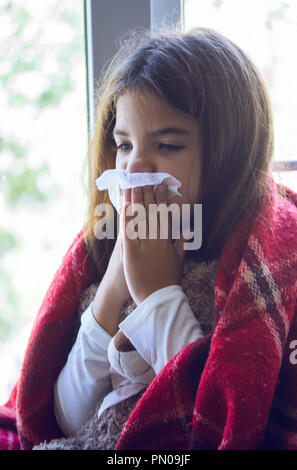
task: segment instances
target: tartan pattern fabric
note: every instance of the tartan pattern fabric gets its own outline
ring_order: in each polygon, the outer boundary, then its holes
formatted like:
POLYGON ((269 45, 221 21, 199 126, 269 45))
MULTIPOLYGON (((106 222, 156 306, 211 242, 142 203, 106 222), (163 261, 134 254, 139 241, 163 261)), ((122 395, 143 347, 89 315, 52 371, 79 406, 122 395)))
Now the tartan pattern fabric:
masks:
MULTIPOLYGON (((297 339, 296 291, 297 287, 297 194, 286 187, 287 199, 279 194, 277 185, 272 178, 258 216, 251 221, 248 216, 238 225, 224 246, 219 260, 215 285, 215 318, 212 331, 206 336, 187 346, 170 360, 145 391, 123 428, 115 449, 228 449, 297 449, 297 366, 290 360, 291 342, 297 339)), ((8 403, 0 409, 0 446, 27 449, 45 440, 62 437, 53 414, 53 385, 70 351, 76 307, 80 292, 96 280, 96 269, 87 262, 82 230, 70 246, 51 284, 39 311, 29 340, 20 376, 8 403)))

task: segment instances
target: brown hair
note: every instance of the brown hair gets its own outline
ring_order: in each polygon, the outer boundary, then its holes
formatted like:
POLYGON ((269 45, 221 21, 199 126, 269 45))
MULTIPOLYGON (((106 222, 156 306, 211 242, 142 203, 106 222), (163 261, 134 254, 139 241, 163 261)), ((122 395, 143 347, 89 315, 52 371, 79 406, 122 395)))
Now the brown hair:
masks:
POLYGON ((152 37, 147 33, 135 31, 122 41, 118 52, 103 72, 97 88, 94 134, 88 153, 88 197, 89 205, 85 230, 85 240, 89 247, 100 273, 104 275, 115 241, 95 239, 94 228, 98 220, 94 213, 96 205, 103 202, 110 203, 107 192, 99 192, 95 185, 95 179, 107 169, 115 167, 115 156, 112 132, 115 123, 116 103, 119 96, 125 92, 147 90, 166 100, 178 109, 195 117, 200 121, 203 151, 201 201, 203 205, 203 244, 199 252, 203 259, 218 257, 226 240, 240 220, 248 213, 256 214, 267 185, 268 172, 273 152, 273 128, 270 101, 264 84, 257 69, 242 50, 231 41, 216 31, 204 28, 196 28, 186 33, 171 31, 152 37))

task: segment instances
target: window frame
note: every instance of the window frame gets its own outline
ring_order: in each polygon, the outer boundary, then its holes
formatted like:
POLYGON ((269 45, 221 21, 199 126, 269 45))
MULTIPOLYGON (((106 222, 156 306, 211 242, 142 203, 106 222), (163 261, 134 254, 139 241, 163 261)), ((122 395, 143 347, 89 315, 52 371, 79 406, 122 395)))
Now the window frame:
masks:
POLYGON ((168 22, 172 20, 177 21, 183 17, 183 0, 127 0, 119 2, 118 0, 84 0, 85 45, 87 84, 88 133, 89 139, 93 137, 95 108, 95 85, 98 80, 101 71, 106 62, 114 55, 117 49, 116 41, 124 34, 128 31, 137 27, 150 30, 153 35, 157 33, 163 21, 168 22), (103 49, 101 46, 102 42, 104 45, 103 49))

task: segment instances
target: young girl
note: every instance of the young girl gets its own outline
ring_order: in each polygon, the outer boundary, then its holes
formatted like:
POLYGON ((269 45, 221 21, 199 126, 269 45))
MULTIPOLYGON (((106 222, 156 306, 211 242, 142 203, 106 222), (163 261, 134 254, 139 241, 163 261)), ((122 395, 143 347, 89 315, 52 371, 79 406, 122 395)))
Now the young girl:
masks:
MULTIPOLYGON (((289 191, 273 182, 270 166, 273 152, 273 133, 270 103, 264 85, 256 68, 239 47, 215 31, 199 28, 186 33, 171 32, 152 38, 134 36, 123 45, 104 73, 98 92, 95 130, 89 153, 89 210, 84 232, 85 239, 98 271, 98 280, 82 292, 85 299, 79 332, 53 387, 55 417, 64 437, 37 446, 33 449, 95 449, 148 448, 152 449, 227 448, 248 448, 259 446, 265 431, 290 326, 294 302, 282 304, 281 316, 286 325, 279 344, 276 340, 275 325, 282 332, 271 298, 278 302, 285 276, 276 279, 269 270, 272 265, 277 272, 284 274, 280 261, 286 259, 280 252, 265 258, 268 249, 273 250, 275 234, 280 227, 275 202, 279 197, 283 202, 283 214, 290 213, 291 224, 285 223, 291 252, 295 256, 292 234, 296 227, 297 212, 292 199, 287 201, 289 191), (99 240, 95 237, 96 205, 109 201, 106 192, 99 192, 94 182, 105 170, 113 168, 136 172, 166 172, 181 181, 180 195, 170 199, 170 204, 190 204, 192 216, 194 204, 202 203, 202 247, 195 251, 183 251, 183 236, 173 245, 169 230, 167 239, 159 238, 99 240), (267 228, 272 238, 270 244, 261 232, 267 228), (267 281, 273 290, 266 296, 267 281)), ((148 213, 149 204, 169 204, 166 184, 160 184, 155 193, 151 185, 124 191, 124 203, 142 203, 148 213)), ((121 210, 120 224, 125 228, 130 220, 124 204, 121 210)), ((296 291, 291 289, 289 298, 296 298, 296 291)))

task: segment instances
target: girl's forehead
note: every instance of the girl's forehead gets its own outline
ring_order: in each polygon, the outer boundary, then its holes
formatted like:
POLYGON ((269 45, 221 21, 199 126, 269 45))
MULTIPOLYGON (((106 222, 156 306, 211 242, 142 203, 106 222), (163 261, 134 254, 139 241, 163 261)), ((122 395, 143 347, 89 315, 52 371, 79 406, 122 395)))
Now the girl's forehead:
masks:
POLYGON ((151 92, 145 90, 143 91, 128 91, 119 96, 116 108, 117 112, 124 111, 128 108, 126 107, 138 109, 140 110, 145 108, 146 110, 150 109, 152 111, 159 111, 167 104, 165 100, 163 100, 155 95, 151 92))
POLYGON ((123 94, 118 98, 116 108, 116 121, 127 124, 131 122, 140 123, 149 123, 152 125, 157 124, 157 122, 163 122, 171 126, 177 125, 179 123, 185 126, 192 126, 197 125, 197 121, 194 117, 187 114, 173 106, 167 101, 157 96, 154 93, 147 91, 142 92, 138 91, 136 92, 127 92, 123 94))

